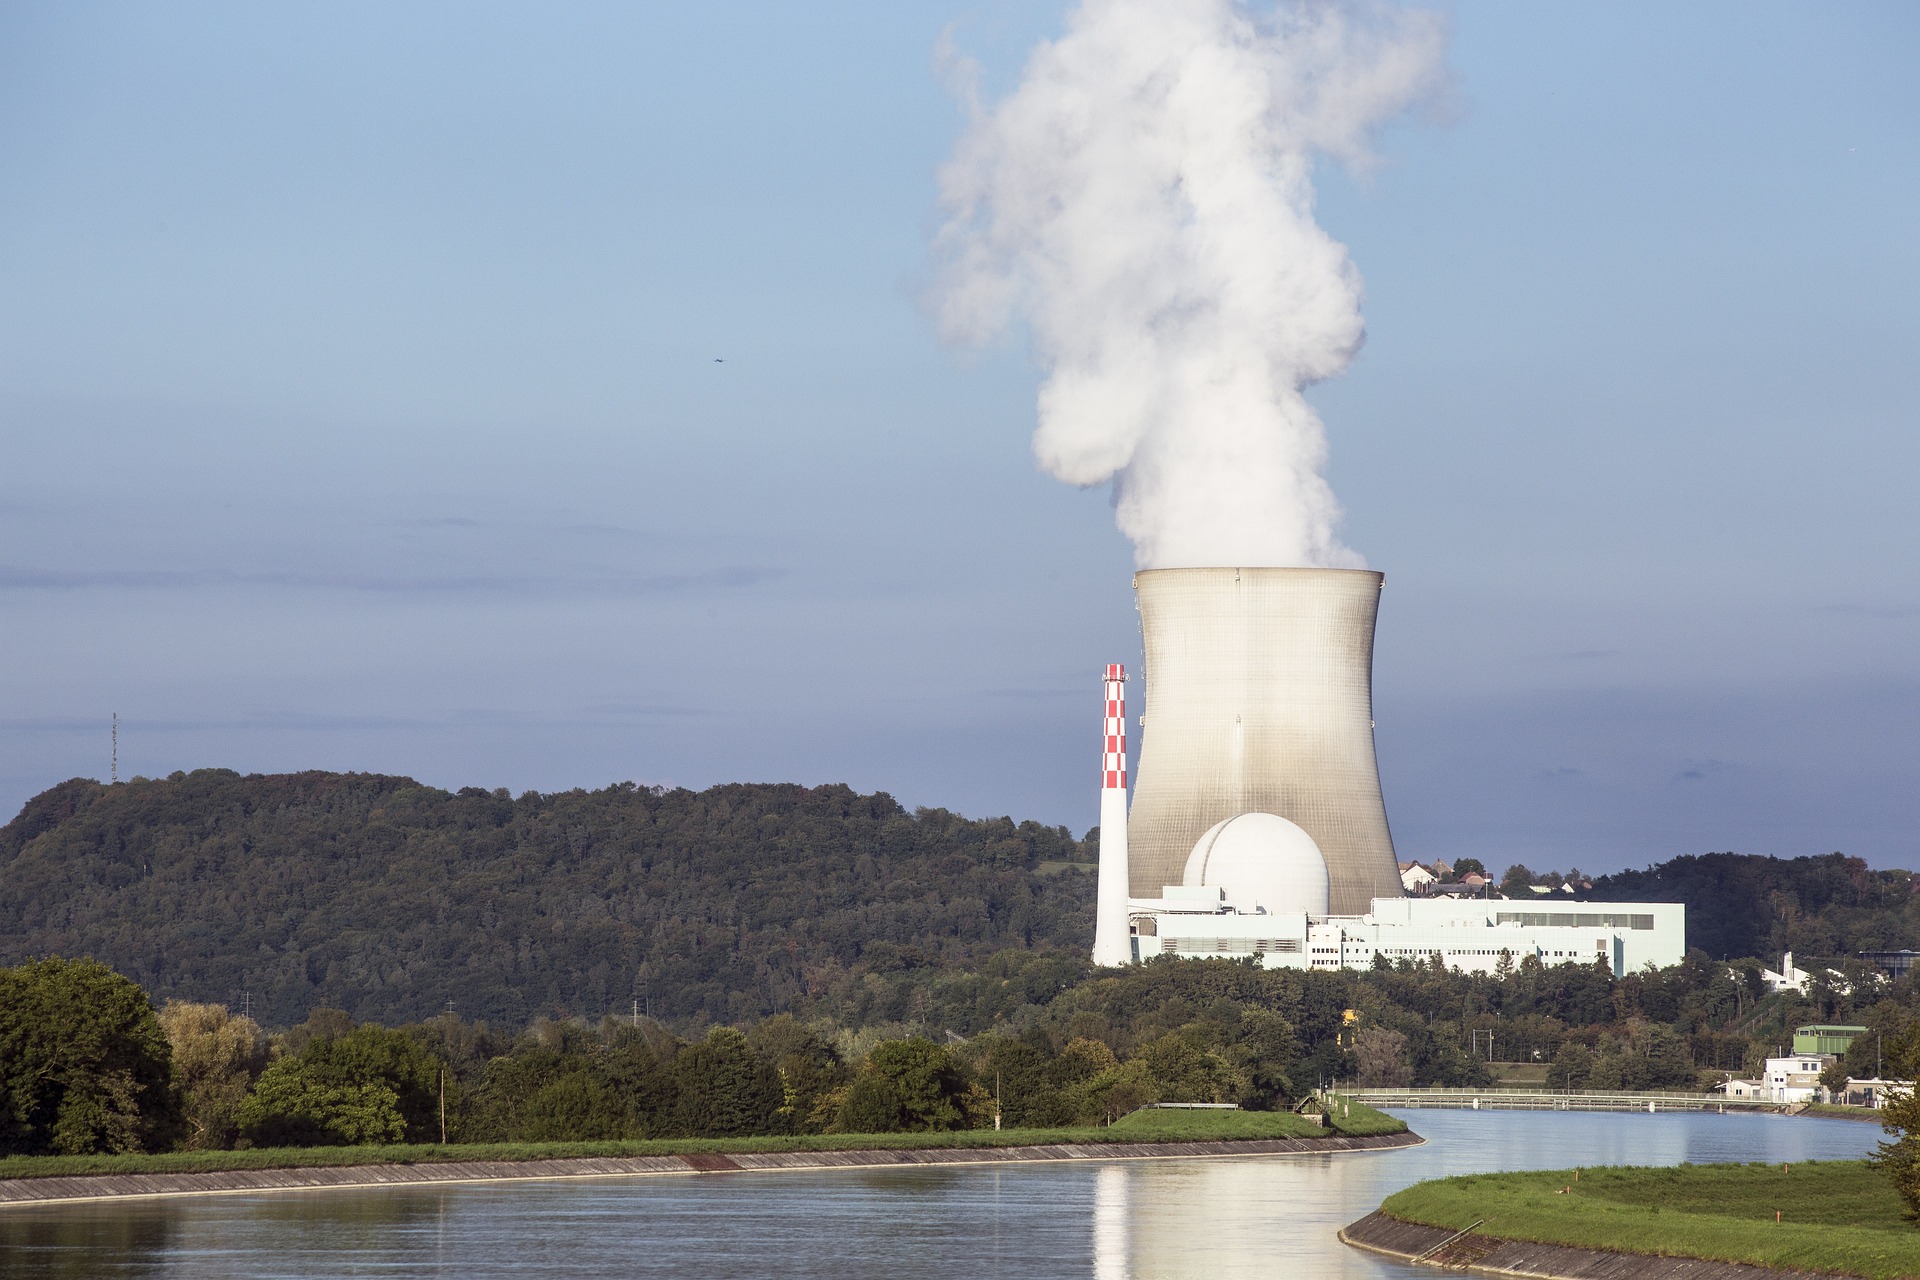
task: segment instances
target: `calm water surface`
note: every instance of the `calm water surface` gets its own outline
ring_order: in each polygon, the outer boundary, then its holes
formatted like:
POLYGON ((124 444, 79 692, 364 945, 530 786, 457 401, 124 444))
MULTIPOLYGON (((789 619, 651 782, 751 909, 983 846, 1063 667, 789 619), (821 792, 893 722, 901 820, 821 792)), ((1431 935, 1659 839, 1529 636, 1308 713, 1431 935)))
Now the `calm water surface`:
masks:
POLYGON ((602 1277, 692 1275, 707 1277, 893 1277, 1172 1278, 1433 1276, 1345 1248, 1332 1233, 1411 1181, 1452 1173, 1607 1163, 1660 1164, 1738 1160, 1789 1161, 1861 1157, 1880 1139, 1878 1126, 1855 1121, 1749 1116, 1424 1111, 1406 1115, 1428 1145, 1380 1154, 574 1180, 367 1191, 309 1191, 0 1210, 0 1277, 602 1277))

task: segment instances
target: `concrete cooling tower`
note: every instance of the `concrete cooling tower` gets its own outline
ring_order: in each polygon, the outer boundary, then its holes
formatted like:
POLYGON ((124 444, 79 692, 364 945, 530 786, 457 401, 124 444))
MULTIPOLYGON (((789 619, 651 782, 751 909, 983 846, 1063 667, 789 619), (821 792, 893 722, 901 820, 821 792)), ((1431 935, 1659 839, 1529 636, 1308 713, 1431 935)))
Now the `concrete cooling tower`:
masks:
POLYGON ((1146 710, 1126 835, 1130 889, 1134 896, 1158 895, 1162 885, 1180 885, 1197 843, 1216 825, 1250 812, 1276 815, 1305 830, 1325 858, 1329 911, 1337 916, 1365 914, 1374 900, 1403 893, 1378 778, 1372 725, 1371 668, 1374 631, 1383 575, 1372 571, 1292 568, 1183 568, 1139 571, 1134 581, 1144 634, 1146 710))

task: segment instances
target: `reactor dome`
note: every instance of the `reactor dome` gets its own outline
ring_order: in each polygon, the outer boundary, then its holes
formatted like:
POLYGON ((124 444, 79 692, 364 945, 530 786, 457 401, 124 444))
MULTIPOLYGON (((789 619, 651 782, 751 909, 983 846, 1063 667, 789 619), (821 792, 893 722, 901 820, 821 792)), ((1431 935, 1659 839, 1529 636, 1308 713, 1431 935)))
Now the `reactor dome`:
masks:
POLYGON ((1295 823, 1271 813, 1249 812, 1216 823, 1196 843, 1184 866, 1183 885, 1222 888, 1228 901, 1246 910, 1256 905, 1273 915, 1301 912, 1323 919, 1329 911, 1329 879, 1325 858, 1313 838, 1295 823))

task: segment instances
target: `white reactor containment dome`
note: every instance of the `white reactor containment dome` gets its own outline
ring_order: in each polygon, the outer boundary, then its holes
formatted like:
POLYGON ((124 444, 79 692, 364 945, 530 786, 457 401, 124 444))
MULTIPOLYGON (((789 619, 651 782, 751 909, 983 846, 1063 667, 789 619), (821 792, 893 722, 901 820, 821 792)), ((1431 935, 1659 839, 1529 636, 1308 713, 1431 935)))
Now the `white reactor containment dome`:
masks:
POLYGON ((1182 883, 1188 886, 1221 888, 1228 902, 1246 911, 1256 906, 1271 914, 1304 914, 1317 920, 1328 915, 1329 885, 1325 861, 1316 843, 1300 826, 1269 813, 1245 813, 1216 824, 1203 835, 1188 857, 1182 883))
POLYGON ((1134 578, 1144 637, 1146 708, 1128 824, 1127 853, 1132 894, 1141 895, 1183 881, 1189 854, 1211 827, 1242 815, 1277 815, 1303 830, 1324 859, 1331 914, 1356 916, 1369 911, 1373 898, 1400 897, 1402 891, 1378 776, 1373 737, 1371 671, 1374 631, 1383 575, 1363 570, 1288 568, 1180 568, 1139 571, 1134 578))

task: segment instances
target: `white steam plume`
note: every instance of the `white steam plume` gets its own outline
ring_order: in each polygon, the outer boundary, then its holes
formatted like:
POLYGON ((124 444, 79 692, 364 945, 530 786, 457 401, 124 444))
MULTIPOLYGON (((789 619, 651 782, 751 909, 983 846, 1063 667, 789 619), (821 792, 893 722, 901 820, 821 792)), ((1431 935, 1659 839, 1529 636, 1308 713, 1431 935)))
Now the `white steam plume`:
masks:
POLYGON ((1324 479, 1325 431, 1300 389, 1344 371, 1363 342, 1359 279, 1343 248, 1314 222, 1312 165, 1319 154, 1364 166, 1372 132, 1439 84, 1444 24, 1432 13, 1311 2, 1260 13, 1235 0, 1082 0, 1062 37, 1033 51, 1018 89, 991 109, 978 108, 942 175, 940 320, 951 337, 982 342, 1023 316, 1048 372, 1039 394, 1035 454, 1050 475, 1080 486, 1114 480, 1118 522, 1143 566, 1351 566, 1361 561, 1335 537, 1339 507, 1324 479))

